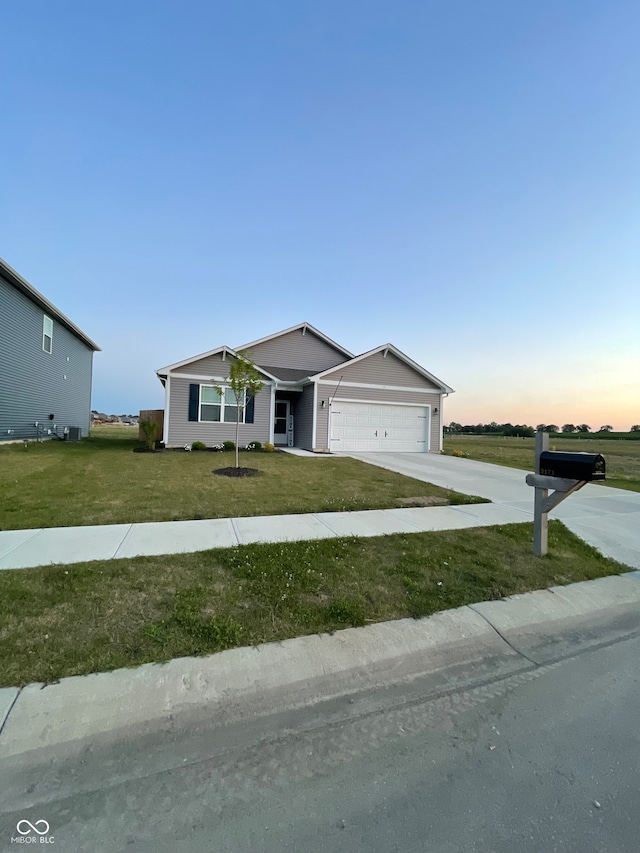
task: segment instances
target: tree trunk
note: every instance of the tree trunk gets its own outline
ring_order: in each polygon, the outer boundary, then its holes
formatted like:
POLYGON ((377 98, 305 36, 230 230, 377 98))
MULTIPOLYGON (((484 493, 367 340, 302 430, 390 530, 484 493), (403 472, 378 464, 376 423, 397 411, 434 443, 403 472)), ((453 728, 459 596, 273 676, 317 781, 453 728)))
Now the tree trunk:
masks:
POLYGON ((239 466, 239 447, 238 449, 239 441, 239 419, 240 407, 236 405, 236 431, 235 454, 235 467, 238 468, 239 466))

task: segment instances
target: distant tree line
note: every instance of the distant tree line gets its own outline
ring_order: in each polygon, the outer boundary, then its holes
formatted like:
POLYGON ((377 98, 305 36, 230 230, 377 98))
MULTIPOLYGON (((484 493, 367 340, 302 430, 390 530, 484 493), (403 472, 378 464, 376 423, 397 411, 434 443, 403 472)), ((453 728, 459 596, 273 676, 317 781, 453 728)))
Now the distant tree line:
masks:
POLYGON ((487 424, 463 425, 452 421, 449 425, 444 427, 443 430, 446 434, 456 435, 457 434, 491 434, 507 436, 533 437, 535 433, 534 427, 522 424, 518 424, 514 425, 510 423, 499 424, 495 422, 487 424))
MULTIPOLYGON (((447 426, 443 426, 444 434, 455 435, 473 434, 477 435, 490 434, 512 437, 533 437, 537 431, 552 433, 561 433, 565 434, 580 433, 600 434, 613 432, 613 427, 608 424, 602 425, 596 433, 592 433, 590 425, 584 423, 576 425, 568 422, 560 427, 555 424, 538 424, 535 428, 529 425, 505 423, 501 424, 496 423, 463 425, 453 421, 447 426)), ((631 425, 630 432, 640 432, 640 424, 631 425)))

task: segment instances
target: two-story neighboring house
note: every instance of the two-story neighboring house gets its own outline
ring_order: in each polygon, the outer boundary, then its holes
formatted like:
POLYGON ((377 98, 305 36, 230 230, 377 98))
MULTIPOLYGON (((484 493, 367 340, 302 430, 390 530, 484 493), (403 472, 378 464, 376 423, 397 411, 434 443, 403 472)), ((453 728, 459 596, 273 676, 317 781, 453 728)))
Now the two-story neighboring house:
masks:
POLYGON ((76 435, 79 428, 81 435, 89 435, 93 353, 101 349, 38 291, 4 261, 0 258, 0 442, 28 438, 76 435))
POLYGON ((178 446, 198 440, 210 445, 226 440, 234 440, 237 411, 234 397, 228 388, 229 367, 238 352, 243 352, 259 367, 265 386, 255 398, 248 399, 242 413, 242 441, 247 443, 255 440, 316 451, 375 451, 440 452, 442 448, 443 399, 453 390, 389 342, 357 356, 308 323, 301 324, 234 348, 225 345, 159 369, 157 374, 165 389, 164 441, 167 446, 178 446))

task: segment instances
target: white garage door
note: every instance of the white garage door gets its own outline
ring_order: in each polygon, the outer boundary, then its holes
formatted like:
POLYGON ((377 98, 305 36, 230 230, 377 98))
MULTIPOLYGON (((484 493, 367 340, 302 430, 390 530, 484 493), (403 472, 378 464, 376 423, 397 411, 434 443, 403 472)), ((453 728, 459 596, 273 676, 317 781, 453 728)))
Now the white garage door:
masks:
POLYGON ((359 403, 333 401, 330 419, 330 450, 335 451, 428 451, 428 430, 430 407, 359 403))

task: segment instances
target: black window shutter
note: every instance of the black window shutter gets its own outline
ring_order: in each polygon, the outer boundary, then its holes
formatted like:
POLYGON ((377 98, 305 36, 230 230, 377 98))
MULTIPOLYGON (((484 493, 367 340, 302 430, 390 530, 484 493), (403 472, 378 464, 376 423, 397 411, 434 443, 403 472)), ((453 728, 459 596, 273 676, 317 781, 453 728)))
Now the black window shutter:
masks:
POLYGON ((249 396, 246 401, 245 412, 245 423, 254 423, 255 396, 249 396))
POLYGON ((198 421, 199 390, 199 384, 190 384, 189 389, 189 404, 188 417, 189 421, 198 421))

